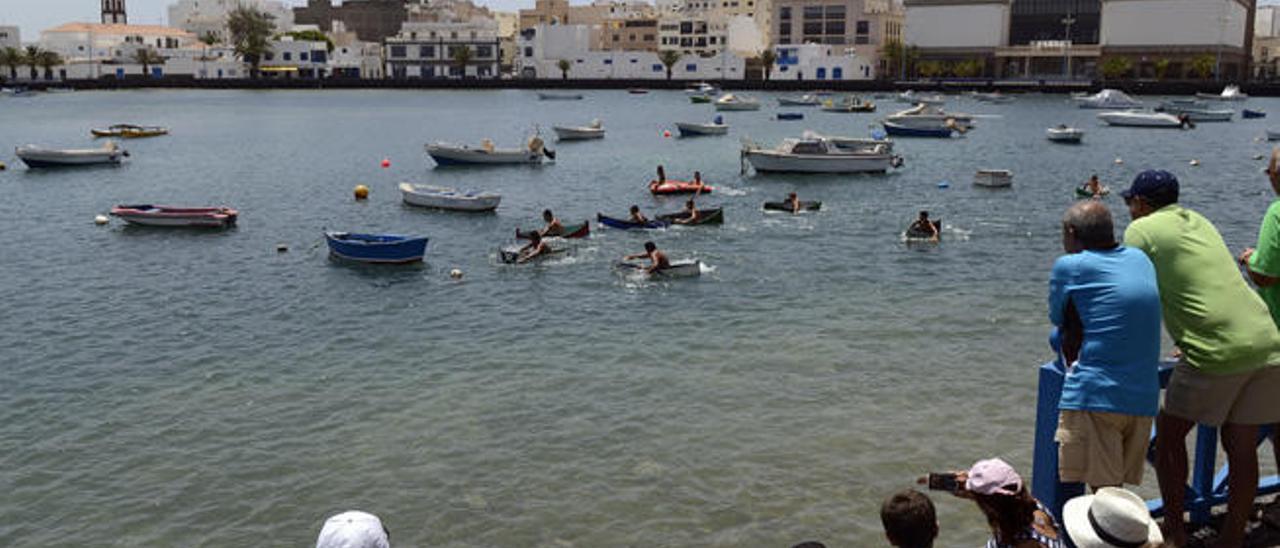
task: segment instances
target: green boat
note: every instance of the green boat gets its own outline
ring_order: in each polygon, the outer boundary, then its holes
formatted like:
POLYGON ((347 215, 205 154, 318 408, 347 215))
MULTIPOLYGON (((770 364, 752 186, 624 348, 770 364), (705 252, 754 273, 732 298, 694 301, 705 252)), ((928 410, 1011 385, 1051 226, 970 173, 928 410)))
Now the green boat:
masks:
POLYGON ((707 95, 691 95, 690 98, 691 103, 698 104, 707 104, 711 102, 712 98, 707 95))

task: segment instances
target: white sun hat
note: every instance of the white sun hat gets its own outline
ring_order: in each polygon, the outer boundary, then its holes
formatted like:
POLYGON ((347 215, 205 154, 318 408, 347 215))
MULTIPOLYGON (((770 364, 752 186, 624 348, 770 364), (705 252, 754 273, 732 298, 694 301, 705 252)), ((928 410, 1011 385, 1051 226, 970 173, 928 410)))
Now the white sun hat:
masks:
POLYGON ((1095 494, 1077 497, 1067 502, 1063 512, 1065 528, 1072 542, 1079 548, 1153 548, 1163 544, 1163 538, 1158 524, 1152 519, 1145 503, 1140 497, 1125 489, 1113 487, 1106 487, 1098 490, 1095 494))
POLYGON ((380 519, 375 515, 359 511, 347 511, 329 518, 323 526, 316 544, 316 548, 390 548, 389 536, 380 519))

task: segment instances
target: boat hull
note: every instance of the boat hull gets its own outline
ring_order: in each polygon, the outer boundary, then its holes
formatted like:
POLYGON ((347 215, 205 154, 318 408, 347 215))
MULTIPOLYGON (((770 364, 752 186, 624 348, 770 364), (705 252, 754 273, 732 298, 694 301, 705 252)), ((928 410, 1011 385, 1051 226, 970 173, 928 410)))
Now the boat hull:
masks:
MULTIPOLYGON (((784 201, 778 201, 774 202, 766 202, 762 205, 764 210, 775 211, 792 212, 792 208, 784 201)), ((821 209, 822 201, 800 201, 800 211, 817 211, 821 209)))
POLYGON ((718 111, 755 111, 760 110, 761 106, 757 103, 716 103, 714 108, 718 111))
POLYGON ((528 164, 541 164, 543 156, 541 152, 518 149, 496 149, 492 151, 487 151, 483 149, 442 145, 427 145, 426 150, 436 164, 440 166, 473 165, 505 165, 528 164))
POLYGON ((682 137, 700 136, 723 135, 727 134, 729 127, 727 124, 702 124, 677 122, 676 125, 679 132, 682 137))
POLYGON ((398 264, 422 261, 428 241, 428 237, 413 237, 393 235, 363 234, 336 232, 326 232, 325 237, 329 247, 331 256, 347 260, 366 263, 398 264))
MULTIPOLYGON (((572 239, 585 238, 590 234, 589 222, 585 220, 582 224, 575 224, 564 225, 564 230, 558 234, 549 234, 544 237, 557 237, 567 239, 572 239)), ((532 234, 541 230, 541 229, 522 230, 516 229, 516 239, 530 239, 532 234)))
POLYGON ((696 221, 691 223, 676 223, 676 221, 688 218, 689 214, 684 211, 673 213, 658 215, 657 219, 675 224, 685 224, 688 226, 714 224, 724 224, 723 208, 710 208, 699 211, 700 218, 696 221))
POLYGON ((598 223, 609 228, 628 230, 633 229, 656 229, 668 227, 670 223, 666 221, 654 220, 650 220, 645 223, 636 223, 625 219, 608 217, 602 214, 598 214, 597 219, 598 223))
POLYGON ((815 155, 787 154, 772 150, 757 149, 743 152, 747 160, 757 172, 792 173, 885 173, 893 166, 893 156, 889 154, 845 154, 815 155))
POLYGON ((404 203, 414 206, 457 211, 482 212, 492 211, 497 208, 501 200, 501 195, 490 193, 471 193, 443 187, 421 186, 416 186, 403 182, 400 186, 404 203))
POLYGON ((889 136, 909 137, 950 138, 955 131, 950 128, 936 128, 910 127, 886 121, 883 125, 886 132, 889 136))
POLYGON ((1097 115, 1099 119, 1112 126, 1155 128, 1182 128, 1183 122, 1173 115, 1157 113, 1149 114, 1139 114, 1123 112, 1104 112, 1097 115))
POLYGON ((1008 188, 1012 186, 1013 182, 1013 174, 1007 171, 995 170, 980 170, 975 175, 973 185, 985 188, 1008 188))
POLYGON ((1083 136, 1083 131, 1072 129, 1063 129, 1061 130, 1052 128, 1046 131, 1047 138, 1052 142, 1076 144, 1081 143, 1083 136))
POLYGON ((551 93, 539 92, 537 95, 539 99, 544 101, 565 100, 580 100, 584 98, 583 94, 561 93, 551 93))
POLYGON ((639 263, 623 262, 617 264, 617 268, 622 271, 631 272, 644 272, 648 277, 655 278, 682 278, 697 277, 701 275, 701 263, 696 260, 681 260, 671 262, 669 267, 650 273, 646 272, 647 266, 639 263))
POLYGON ((163 206, 139 205, 121 205, 113 208, 110 214, 123 220, 132 225, 155 227, 184 228, 223 228, 235 224, 239 213, 233 209, 223 207, 209 208, 183 208, 163 206))
POLYGON ((14 153, 30 168, 49 168, 100 165, 113 165, 120 164, 128 153, 122 149, 57 150, 34 147, 20 147, 14 153))
POLYGON ((567 127, 553 126, 553 130, 556 134, 559 141, 599 139, 605 137, 605 130, 602 128, 576 127, 567 127))

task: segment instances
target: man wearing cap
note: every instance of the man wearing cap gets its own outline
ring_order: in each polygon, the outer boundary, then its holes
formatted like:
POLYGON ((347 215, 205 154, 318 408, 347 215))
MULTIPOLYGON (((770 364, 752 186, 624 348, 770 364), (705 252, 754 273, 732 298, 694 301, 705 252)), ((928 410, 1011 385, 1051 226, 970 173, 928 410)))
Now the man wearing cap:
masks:
POLYGON ((1221 235, 1205 217, 1178 205, 1179 189, 1177 178, 1165 171, 1143 171, 1123 195, 1133 219, 1125 234, 1125 244, 1143 250, 1155 266, 1165 324, 1172 339, 1183 354, 1169 381, 1164 402, 1157 419, 1156 470, 1165 507, 1164 537, 1175 546, 1187 545, 1183 516, 1188 468, 1185 437, 1196 423, 1219 427, 1230 470, 1228 511, 1220 532, 1218 546, 1241 546, 1257 486, 1258 471, 1256 440, 1258 426, 1280 421, 1280 406, 1273 401, 1280 388, 1280 354, 1280 335, 1262 299, 1245 284, 1221 235))
POLYGON ((1100 487, 1141 484, 1152 419, 1158 411, 1161 307, 1154 266, 1142 251, 1116 243, 1112 216, 1102 201, 1086 200, 1069 207, 1063 219, 1063 246, 1066 253, 1055 262, 1050 281, 1049 317, 1063 334, 1063 353, 1067 367, 1059 406, 1061 410, 1055 439, 1059 442, 1059 473, 1063 482, 1084 482, 1097 491, 1100 487))

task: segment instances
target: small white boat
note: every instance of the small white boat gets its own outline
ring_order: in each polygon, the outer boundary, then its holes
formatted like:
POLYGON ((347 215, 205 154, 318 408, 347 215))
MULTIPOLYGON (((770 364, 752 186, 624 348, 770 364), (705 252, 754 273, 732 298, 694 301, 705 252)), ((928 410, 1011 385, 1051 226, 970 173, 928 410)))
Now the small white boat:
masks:
POLYGON ((1011 171, 1005 170, 980 169, 976 173, 974 179, 974 185, 987 188, 1007 188, 1012 186, 1013 182, 1013 175, 1011 171))
POLYGON ((755 99, 748 96, 729 93, 721 96, 714 101, 716 111, 754 111, 761 109, 761 104, 755 99))
POLYGON ((787 138, 774 148, 764 148, 752 143, 743 143, 742 156, 758 172, 821 173, 882 173, 901 165, 901 158, 893 155, 884 147, 868 150, 852 150, 842 149, 829 140, 818 137, 808 136, 800 138, 787 138))
POLYGON ((945 96, 935 94, 933 95, 917 94, 912 90, 908 90, 898 95, 897 101, 900 103, 909 104, 917 104, 940 105, 947 103, 945 96))
POLYGON ((962 132, 967 130, 972 126, 973 116, 968 114, 946 112, 934 105, 921 103, 916 106, 891 115, 886 120, 891 123, 898 126, 911 129, 928 130, 955 129, 962 132))
POLYGON ((1161 104, 1156 110, 1175 115, 1184 115, 1194 122, 1222 122, 1231 121, 1235 113, 1234 109, 1217 109, 1211 108, 1204 104, 1192 101, 1170 101, 1161 104))
POLYGON ((134 225, 160 227, 186 227, 221 228, 235 224, 239 213, 230 207, 180 207, 145 205, 119 205, 112 208, 110 214, 134 225))
POLYGON ((1098 113, 1097 117, 1109 125, 1116 126, 1162 128, 1181 128, 1190 125, 1190 120, 1167 113, 1153 112, 1138 110, 1128 110, 1126 111, 1115 111, 1098 113))
POLYGON ((584 98, 584 94, 578 93, 552 92, 537 92, 538 100, 580 100, 584 98))
POLYGON ((30 145, 19 147, 15 150, 15 154, 30 168, 45 168, 113 164, 118 164, 130 154, 125 150, 119 147, 115 141, 107 141, 102 147, 93 149, 54 149, 30 145))
POLYGON ((719 94, 720 91, 718 87, 705 82, 697 82, 685 90, 687 94, 694 95, 706 95, 710 94, 712 95, 719 94))
POLYGON ((1141 102, 1128 95, 1121 91, 1113 89, 1105 89, 1096 94, 1088 96, 1077 96, 1072 98, 1080 108, 1099 109, 1126 109, 1139 108, 1143 106, 1141 102))
POLYGON ((553 126, 552 128, 560 141, 597 139, 605 137, 605 130, 600 119, 593 119, 589 125, 585 126, 553 126))
POLYGON ((544 157, 554 160, 554 153, 545 149, 541 138, 533 135, 524 148, 499 149, 494 147, 493 143, 487 139, 483 141, 480 147, 474 147, 444 143, 434 143, 426 145, 426 151, 439 166, 488 164, 489 165, 512 164, 540 164, 544 157))
POLYGON ((619 271, 632 273, 642 273, 644 276, 652 278, 680 278, 697 277, 701 275, 702 265, 698 260, 690 259, 670 261, 670 266, 651 273, 646 273, 647 265, 638 263, 626 262, 617 263, 617 267, 619 271))
POLYGON ((1196 93, 1197 98, 1222 101, 1244 101, 1249 97, 1242 92, 1238 86, 1234 85, 1227 85, 1220 94, 1196 93))
POLYGON ((1003 94, 998 91, 997 91, 987 93, 973 92, 972 97, 979 102, 1000 104, 1012 102, 1015 99, 1011 96, 1003 94))
POLYGON ((815 106, 819 105, 823 102, 820 97, 814 94, 806 94, 798 96, 788 96, 780 97, 777 99, 779 106, 815 106))
POLYGON ((1048 128, 1046 131, 1047 137, 1050 141, 1062 143, 1080 143, 1084 135, 1082 130, 1064 125, 1058 125, 1060 126, 1048 128))
POLYGON ((728 133, 729 125, 724 123, 722 117, 718 116, 710 123, 676 122, 675 124, 681 137, 686 137, 716 135, 724 135, 728 133))
POLYGON ((876 108, 875 104, 852 95, 846 95, 838 100, 836 99, 828 99, 821 104, 821 110, 827 112, 851 113, 868 112, 874 112, 876 108))
POLYGON ((415 206, 460 211, 491 211, 497 208, 501 200, 501 195, 495 193, 485 192, 462 191, 452 188, 429 185, 417 185, 403 182, 399 185, 404 203, 415 206))
POLYGON ((1275 141, 1280 140, 1280 130, 1275 130, 1267 129, 1266 132, 1266 136, 1268 141, 1275 141))

